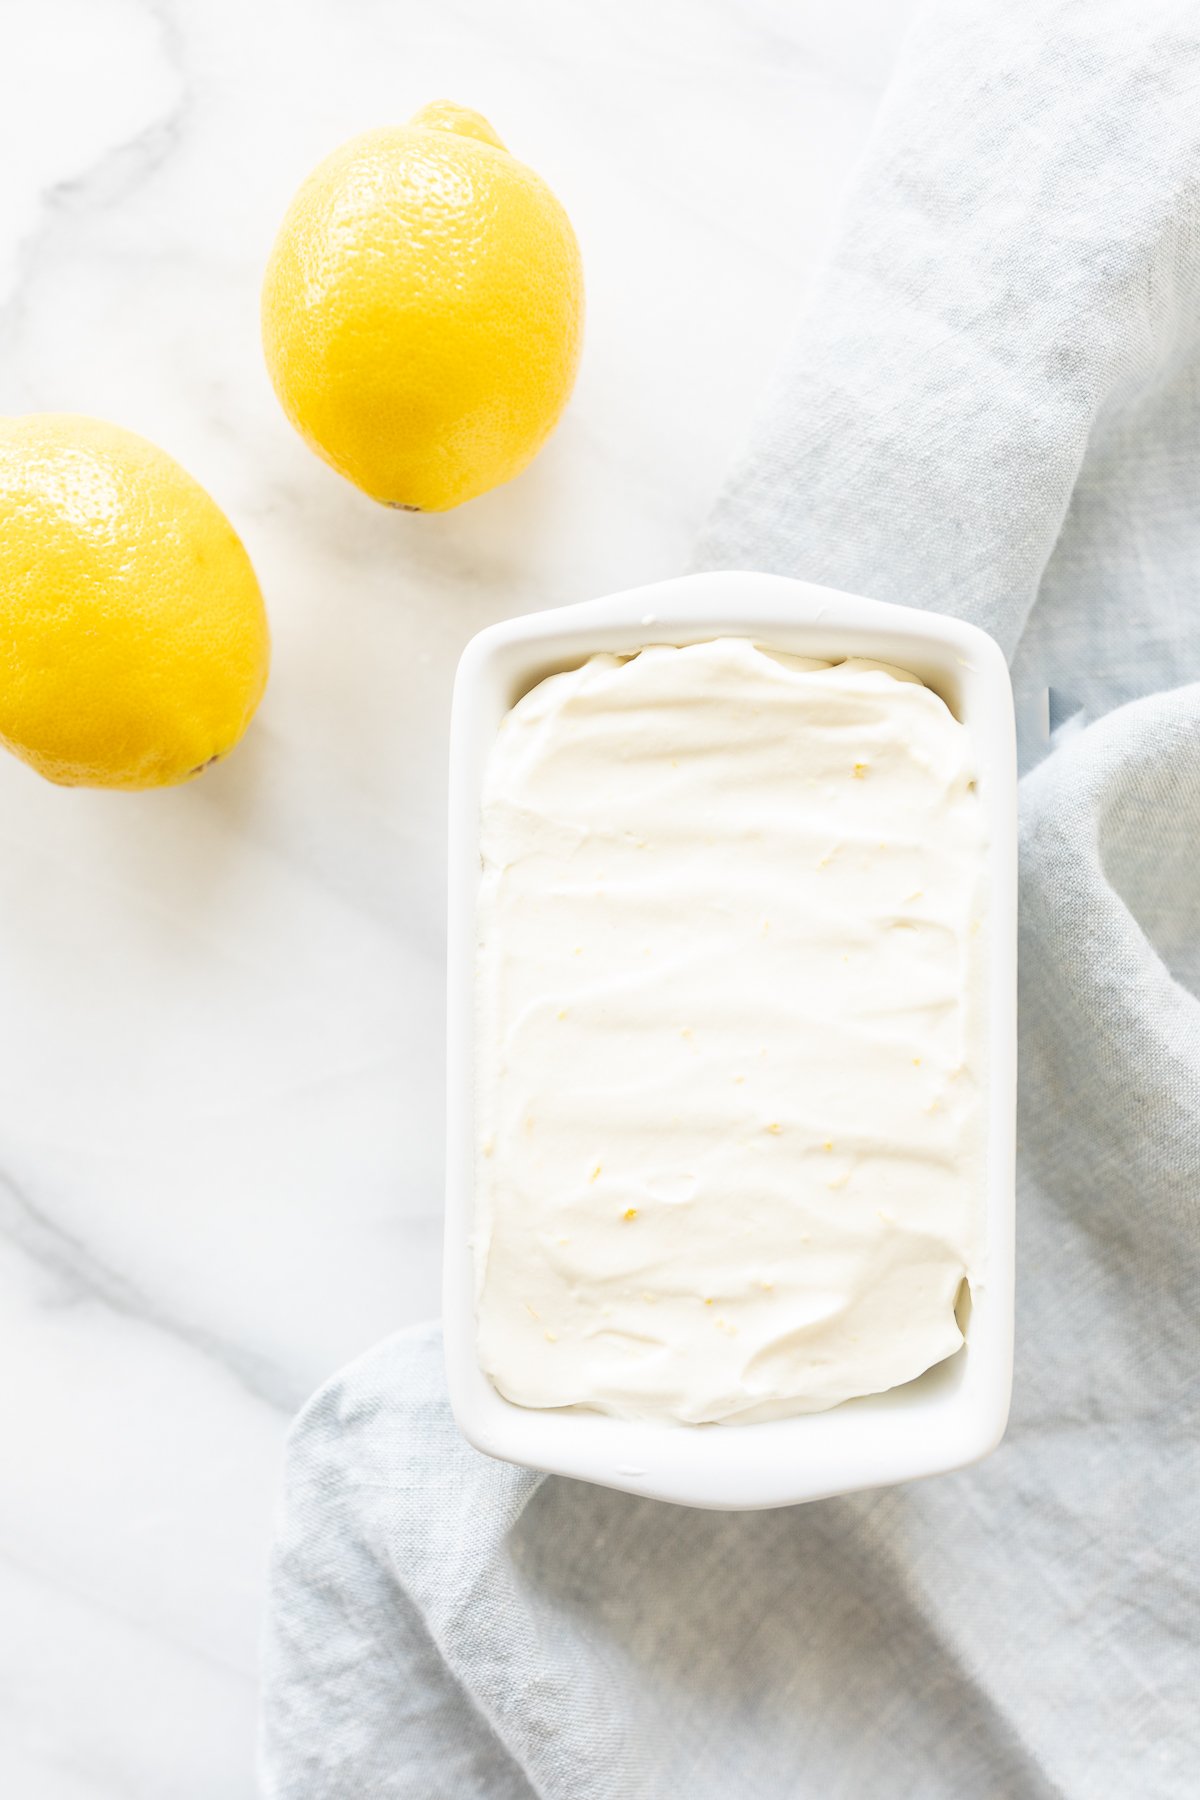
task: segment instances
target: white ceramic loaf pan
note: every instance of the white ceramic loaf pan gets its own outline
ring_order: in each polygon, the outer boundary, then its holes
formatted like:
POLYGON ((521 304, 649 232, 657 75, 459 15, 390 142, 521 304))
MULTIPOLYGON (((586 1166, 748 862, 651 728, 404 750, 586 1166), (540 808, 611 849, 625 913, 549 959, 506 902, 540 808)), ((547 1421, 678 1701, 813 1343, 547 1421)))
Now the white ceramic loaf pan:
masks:
POLYGON ((1016 803, 1013 707, 1008 671, 1000 649, 983 631, 954 619, 777 577, 748 573, 714 573, 684 578, 501 623, 475 637, 462 655, 454 690, 450 754, 448 945, 448 1125, 444 1284, 445 1355, 451 1403, 460 1428, 476 1449, 512 1462, 661 1499, 703 1507, 737 1509, 778 1506, 945 1472, 979 1459, 996 1447, 1007 1421, 1012 1370, 1016 1015, 1016 803), (754 1424, 697 1426, 625 1420, 583 1409, 533 1410, 508 1402, 476 1363, 472 1221, 476 1126, 474 1116, 474 980, 481 782, 490 747, 502 716, 537 682, 600 651, 631 653, 648 644, 684 645, 726 635, 746 637, 768 647, 829 660, 864 655, 908 669, 939 693, 972 736, 988 830, 985 1056, 987 1104, 986 1236, 981 1278, 974 1285, 963 1350, 907 1386, 815 1413, 754 1424))

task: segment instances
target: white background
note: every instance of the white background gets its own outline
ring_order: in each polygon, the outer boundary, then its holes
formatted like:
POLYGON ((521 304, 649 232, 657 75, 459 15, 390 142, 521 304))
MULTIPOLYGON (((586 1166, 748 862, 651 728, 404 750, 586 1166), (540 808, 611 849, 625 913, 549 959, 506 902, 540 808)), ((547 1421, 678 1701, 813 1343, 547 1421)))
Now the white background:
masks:
POLYGON ((264 1569, 288 1415, 332 1368, 390 1330, 437 1311, 441 1178, 444 758, 449 689, 459 648, 485 622, 677 573, 780 351, 870 125, 909 11, 909 0, 622 0, 600 7, 549 0, 425 0, 4 0, 0 8, 0 409, 95 412, 152 436, 206 484, 242 533, 265 588, 276 643, 270 691, 235 757, 187 788, 141 796, 59 791, 0 757, 0 1788, 15 1800, 247 1800, 253 1793, 255 1666, 264 1569), (573 406, 548 449, 520 481, 449 516, 419 518, 378 509, 317 462, 287 427, 264 376, 256 320, 261 267, 291 190, 344 137, 444 95, 478 108, 560 194, 581 236, 588 286, 587 350, 573 406))

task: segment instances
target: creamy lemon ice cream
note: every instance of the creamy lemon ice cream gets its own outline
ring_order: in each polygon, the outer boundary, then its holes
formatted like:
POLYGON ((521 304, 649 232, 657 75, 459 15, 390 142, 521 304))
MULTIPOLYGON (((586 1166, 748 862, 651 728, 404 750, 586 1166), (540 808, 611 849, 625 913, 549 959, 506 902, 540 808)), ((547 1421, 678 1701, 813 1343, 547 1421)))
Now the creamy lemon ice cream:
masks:
POLYGON ((979 1012, 982 974, 984 833, 967 733, 939 696, 907 673, 855 658, 831 664, 788 656, 734 638, 592 659, 538 684, 504 718, 485 772, 478 913, 475 1234, 479 1362, 503 1395, 530 1408, 578 1406, 692 1424, 819 1410, 908 1381, 959 1349, 962 1285, 979 1275, 984 1189, 979 1012))

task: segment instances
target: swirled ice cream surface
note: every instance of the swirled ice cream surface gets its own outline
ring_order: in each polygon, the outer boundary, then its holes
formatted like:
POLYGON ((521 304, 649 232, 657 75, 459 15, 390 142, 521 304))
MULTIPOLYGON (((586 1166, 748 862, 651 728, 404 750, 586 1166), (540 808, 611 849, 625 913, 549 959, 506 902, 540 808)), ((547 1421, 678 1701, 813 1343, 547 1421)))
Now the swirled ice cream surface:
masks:
POLYGON ((479 1362, 501 1393, 527 1408, 580 1407, 696 1425, 818 1410, 910 1380, 960 1349, 959 1290, 979 1275, 984 1199, 979 1012, 984 931, 984 835, 968 733, 934 692, 907 673, 855 658, 827 665, 729 639, 592 659, 540 682, 504 718, 485 770, 478 911, 475 1248, 479 1362))

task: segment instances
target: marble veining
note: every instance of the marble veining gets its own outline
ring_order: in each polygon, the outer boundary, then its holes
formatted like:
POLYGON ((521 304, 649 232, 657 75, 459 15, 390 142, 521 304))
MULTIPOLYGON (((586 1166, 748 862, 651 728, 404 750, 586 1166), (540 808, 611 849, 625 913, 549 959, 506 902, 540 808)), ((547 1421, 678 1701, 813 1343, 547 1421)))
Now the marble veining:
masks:
POLYGON ((449 685, 462 643, 490 620, 676 573, 770 371, 866 134, 910 7, 871 0, 842 5, 622 0, 602 9, 467 0, 451 12, 398 0, 10 0, 0 29, 0 406, 94 412, 146 433, 180 458, 228 509, 259 569, 272 617, 276 657, 265 706, 238 755, 189 788, 137 796, 61 792, 0 757, 0 1442, 0 1788, 25 1800, 241 1800, 253 1795, 254 1677, 263 1574, 287 1417, 326 1373, 388 1331, 437 1311, 441 1173, 444 763, 449 685), (451 515, 415 519, 372 506, 312 458, 281 417, 257 344, 258 281, 271 236, 295 183, 339 139, 445 94, 480 108, 557 189, 580 232, 590 293, 585 363, 570 412, 544 455, 518 482, 451 515))

